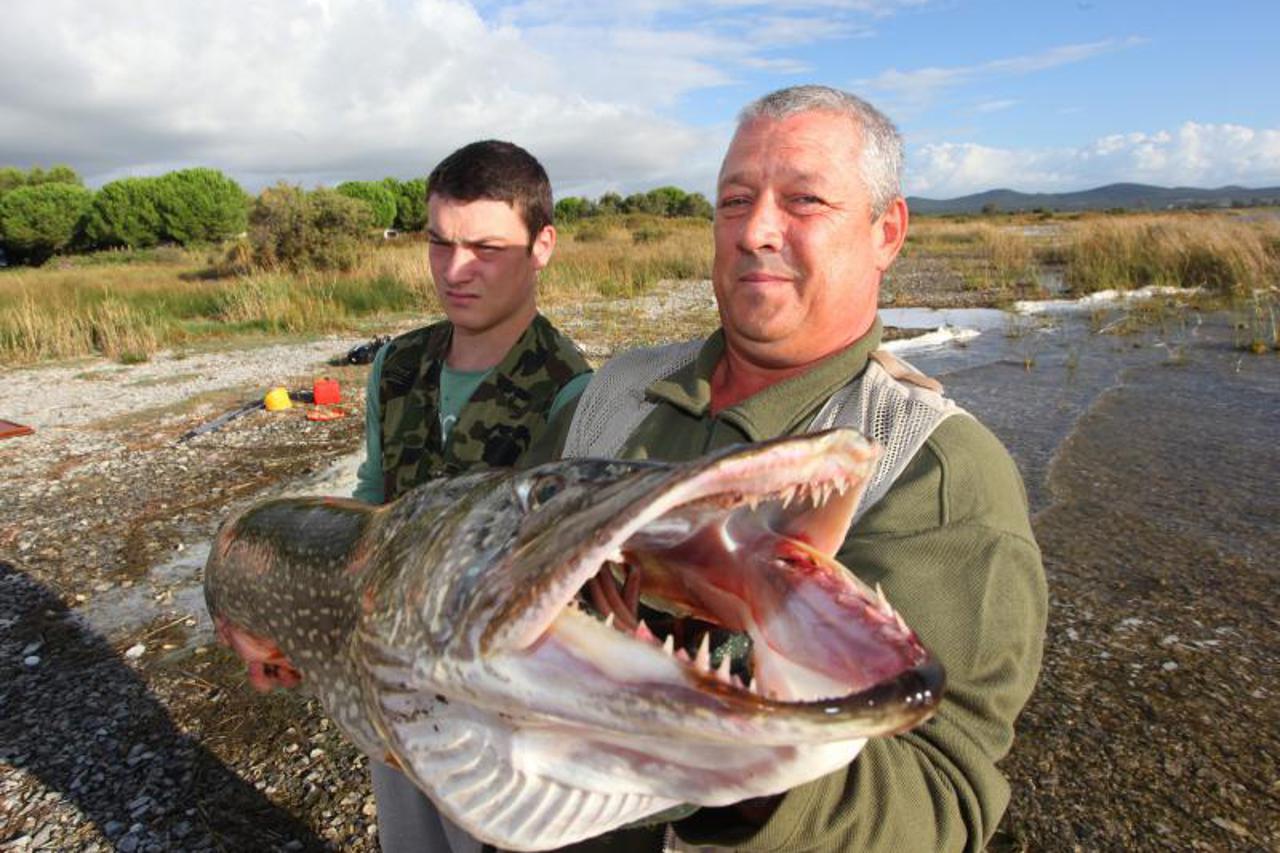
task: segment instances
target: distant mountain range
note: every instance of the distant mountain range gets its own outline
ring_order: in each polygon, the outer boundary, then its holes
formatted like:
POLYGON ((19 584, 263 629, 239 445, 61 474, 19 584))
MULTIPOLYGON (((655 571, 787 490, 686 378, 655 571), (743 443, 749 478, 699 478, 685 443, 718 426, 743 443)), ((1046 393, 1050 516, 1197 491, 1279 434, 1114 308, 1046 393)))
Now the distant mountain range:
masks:
POLYGON ((938 200, 919 197, 908 197, 908 206, 913 213, 925 214, 977 213, 985 211, 1032 211, 1037 209, 1063 211, 1102 210, 1121 208, 1132 210, 1244 206, 1263 204, 1280 204, 1280 187, 1254 189, 1236 186, 1207 189, 1183 187, 1170 188, 1132 183, 1116 183, 1088 190, 1065 193, 1023 193, 1006 189, 998 189, 946 200, 938 200))

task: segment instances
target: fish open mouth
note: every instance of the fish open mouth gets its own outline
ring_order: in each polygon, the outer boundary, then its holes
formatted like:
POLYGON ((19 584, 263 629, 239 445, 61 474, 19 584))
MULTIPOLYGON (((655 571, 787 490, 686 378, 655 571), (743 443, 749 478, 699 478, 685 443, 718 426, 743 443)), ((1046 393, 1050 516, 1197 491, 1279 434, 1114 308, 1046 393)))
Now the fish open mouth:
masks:
POLYGON ((577 548, 560 556, 554 582, 539 597, 538 618, 524 625, 525 655, 545 658, 585 679, 606 679, 618 691, 658 696, 687 710, 731 708, 759 719, 784 708, 823 726, 848 720, 857 736, 888 734, 910 728, 931 714, 941 697, 943 671, 877 587, 872 590, 835 559, 879 451, 853 430, 836 431, 748 446, 667 471, 618 513, 577 548))

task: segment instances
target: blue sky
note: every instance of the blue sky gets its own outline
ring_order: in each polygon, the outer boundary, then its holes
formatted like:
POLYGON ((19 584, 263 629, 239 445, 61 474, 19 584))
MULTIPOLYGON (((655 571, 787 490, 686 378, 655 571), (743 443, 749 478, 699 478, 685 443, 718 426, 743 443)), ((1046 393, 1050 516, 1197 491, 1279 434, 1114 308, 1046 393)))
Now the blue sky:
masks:
POLYGON ((250 5, 202 0, 9 0, 0 41, 0 165, 70 163, 96 184, 124 175, 153 174, 192 164, 220 167, 253 190, 282 178, 309 186, 347 179, 421 175, 452 148, 478 137, 507 138, 526 146, 548 165, 558 195, 644 190, 667 182, 710 194, 735 113, 746 101, 775 88, 809 81, 847 88, 873 101, 898 122, 908 143, 907 192, 941 198, 998 187, 1063 192, 1121 180, 1173 185, 1280 185, 1280 97, 1275 94, 1280 1, 1187 3, 1104 0, 985 2, 978 0, 715 0, 697 5, 656 0, 583 4, 566 0, 268 0, 250 5))

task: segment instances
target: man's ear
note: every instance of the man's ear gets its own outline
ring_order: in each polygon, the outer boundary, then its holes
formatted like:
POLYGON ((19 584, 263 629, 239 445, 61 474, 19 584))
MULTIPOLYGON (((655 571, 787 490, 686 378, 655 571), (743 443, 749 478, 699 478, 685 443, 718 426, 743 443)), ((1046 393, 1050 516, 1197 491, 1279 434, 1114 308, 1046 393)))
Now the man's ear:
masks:
POLYGON ((899 253, 905 241, 908 227, 909 215, 907 204, 903 197, 898 196, 891 202, 886 210, 873 224, 874 249, 877 269, 881 272, 887 270, 899 253))
POLYGON ((553 225, 545 225, 533 239, 530 252, 536 269, 541 270, 549 263, 556 244, 557 234, 553 225))

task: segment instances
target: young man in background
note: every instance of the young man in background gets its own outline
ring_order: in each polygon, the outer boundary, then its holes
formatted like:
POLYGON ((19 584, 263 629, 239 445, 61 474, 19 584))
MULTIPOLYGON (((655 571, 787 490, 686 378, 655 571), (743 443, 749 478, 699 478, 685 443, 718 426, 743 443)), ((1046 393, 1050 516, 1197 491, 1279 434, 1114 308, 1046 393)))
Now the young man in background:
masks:
MULTIPOLYGON (((548 264, 556 244, 550 183, 544 168, 528 152, 510 142, 484 141, 463 146, 440 163, 428 178, 429 260, 436 291, 447 319, 397 337, 378 353, 369 376, 366 410, 366 458, 359 470, 355 498, 370 503, 386 503, 430 479, 516 463, 555 413, 583 389, 591 371, 578 349, 536 310, 537 273, 548 264)), ((476 843, 440 816, 428 799, 398 771, 373 761, 372 772, 382 850, 390 852, 479 849, 476 843)))

